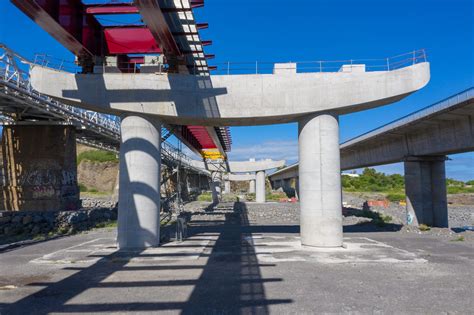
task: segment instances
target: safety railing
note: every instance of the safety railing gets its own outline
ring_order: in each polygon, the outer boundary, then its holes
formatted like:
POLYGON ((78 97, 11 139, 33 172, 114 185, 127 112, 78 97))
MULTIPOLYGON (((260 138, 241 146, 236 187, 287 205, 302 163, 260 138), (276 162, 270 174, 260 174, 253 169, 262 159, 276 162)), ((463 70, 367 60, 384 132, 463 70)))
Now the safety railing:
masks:
POLYGON ((42 94, 35 90, 31 87, 28 69, 24 70, 20 68, 20 63, 28 67, 30 62, 12 51, 0 43, 0 83, 10 88, 15 88, 20 92, 30 97, 31 102, 45 110, 57 115, 63 116, 66 121, 72 120, 81 124, 85 124, 94 129, 99 133, 118 140, 120 139, 120 119, 112 115, 102 114, 92 111, 83 109, 56 101, 50 97, 42 94))
MULTIPOLYGON (((112 138, 119 143, 120 139, 120 120, 117 116, 105 114, 83 109, 56 101, 50 97, 42 94, 32 88, 29 79, 29 72, 20 68, 20 63, 28 67, 30 62, 7 48, 0 44, 0 84, 16 90, 30 97, 30 101, 44 109, 62 117, 66 121, 74 121, 93 129, 99 134, 112 138)), ((162 148, 163 158, 170 160, 179 161, 185 166, 192 167, 191 158, 167 141, 162 141, 162 148)), ((0 115, 0 122, 12 122, 11 117, 0 115)))
MULTIPOLYGON (((345 72, 364 66, 365 71, 390 71, 427 61, 427 56, 424 48, 410 52, 390 57, 378 59, 358 59, 336 60, 303 61, 291 62, 258 61, 244 62, 226 62, 214 64, 217 68, 215 70, 211 70, 211 74, 220 75, 247 74, 272 74, 277 63, 279 70, 294 70, 298 73, 323 72, 339 72, 343 70, 345 72)), ((166 65, 154 63, 142 63, 138 61, 133 61, 129 62, 116 62, 111 65, 103 65, 99 66, 101 73, 132 73, 136 74, 153 72, 154 73, 166 73, 167 69, 166 65), (152 66, 153 71, 143 71, 148 66, 152 66)), ((41 54, 37 54, 33 63, 46 67, 68 72, 77 73, 81 71, 81 67, 78 66, 73 62, 55 58, 49 55, 41 54)), ((200 75, 207 67, 207 62, 203 64, 196 64, 189 70, 191 74, 200 75)), ((199 60, 195 62, 204 62, 199 60)))
POLYGON ((298 73, 323 72, 339 72, 343 69, 346 72, 364 65, 366 71, 390 71, 395 70, 423 62, 427 61, 426 51, 423 49, 386 58, 378 59, 359 59, 337 60, 300 61, 299 62, 269 62, 263 61, 241 62, 227 62, 214 64, 218 67, 211 73, 216 74, 224 75, 241 74, 269 74, 273 73, 276 64, 278 63, 278 70, 294 70, 298 73))

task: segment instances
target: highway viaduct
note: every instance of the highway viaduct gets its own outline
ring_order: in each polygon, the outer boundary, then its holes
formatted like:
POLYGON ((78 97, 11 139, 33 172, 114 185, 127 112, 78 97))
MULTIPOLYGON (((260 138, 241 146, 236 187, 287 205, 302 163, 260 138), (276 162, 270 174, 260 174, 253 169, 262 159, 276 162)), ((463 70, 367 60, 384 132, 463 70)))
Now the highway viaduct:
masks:
MULTIPOLYGON (((424 223, 430 226, 447 227, 448 223, 446 188, 445 162, 448 154, 453 154, 474 151, 474 88, 471 88, 404 117, 348 141, 340 145, 341 161, 341 170, 349 170, 364 167, 381 165, 399 162, 403 162, 405 171, 405 186, 407 202, 407 223, 416 225, 424 223)), ((269 178, 274 188, 287 188, 291 179, 298 181, 298 163, 271 174, 269 178)))
POLYGON ((299 73, 295 63, 275 64, 273 74, 199 76, 167 73, 100 73, 76 74, 35 65, 30 70, 32 86, 37 90, 69 104, 89 109, 121 116, 120 179, 119 214, 119 230, 118 243, 120 248, 144 247, 158 245, 159 226, 158 221, 160 205, 157 196, 160 168, 160 127, 163 123, 170 124, 214 126, 273 124, 288 122, 298 122, 299 128, 301 239, 303 245, 329 247, 342 245, 342 211, 339 148, 339 115, 381 106, 400 100, 425 86, 430 78, 429 64, 424 56, 420 57, 413 54, 408 63, 401 66, 391 66, 388 58, 388 68, 371 71, 362 64, 352 64, 342 65, 338 72, 319 72, 299 73))

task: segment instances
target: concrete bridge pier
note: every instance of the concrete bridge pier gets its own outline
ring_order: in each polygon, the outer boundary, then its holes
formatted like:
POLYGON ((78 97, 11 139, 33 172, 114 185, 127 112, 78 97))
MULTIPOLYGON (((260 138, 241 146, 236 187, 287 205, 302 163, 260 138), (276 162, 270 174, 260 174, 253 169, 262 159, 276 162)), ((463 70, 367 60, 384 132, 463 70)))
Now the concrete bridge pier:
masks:
POLYGON ((265 179, 266 181, 265 175, 265 171, 261 170, 263 171, 257 171, 256 174, 256 202, 260 203, 264 203, 266 202, 265 189, 265 179))
POLYGON ((249 181, 249 193, 254 193, 252 194, 256 193, 256 183, 255 179, 253 179, 249 181))
POLYGON ((301 238, 302 245, 322 247, 337 247, 342 246, 343 239, 342 226, 342 208, 339 139, 339 125, 337 116, 324 114, 317 116, 310 116, 303 119, 299 122, 299 186, 301 238))
POLYGON ((161 150, 160 146, 161 138, 161 124, 156 120, 134 115, 122 117, 121 126, 121 133, 122 137, 120 149, 120 164, 118 220, 118 249, 144 248, 159 245, 160 227, 160 190, 161 150))
POLYGON ((76 210, 80 207, 79 190, 77 180, 76 142, 76 127, 68 124, 49 122, 18 122, 13 125, 4 126, 1 144, 2 160, 0 186, 0 209, 15 211, 21 210, 30 211, 47 211, 76 210))
POLYGON ((446 179, 445 166, 446 156, 415 156, 406 158, 404 163, 405 173, 405 186, 407 202, 407 223, 413 225, 425 224, 429 226, 438 227, 448 227, 448 215, 447 200, 446 179))
POLYGON ((225 180, 224 183, 224 193, 229 194, 231 191, 231 182, 229 180, 225 180))
POLYGON ((220 172, 212 172, 211 177, 211 184, 210 182, 211 187, 212 197, 212 202, 217 205, 220 201, 221 193, 221 189, 222 173, 220 172))

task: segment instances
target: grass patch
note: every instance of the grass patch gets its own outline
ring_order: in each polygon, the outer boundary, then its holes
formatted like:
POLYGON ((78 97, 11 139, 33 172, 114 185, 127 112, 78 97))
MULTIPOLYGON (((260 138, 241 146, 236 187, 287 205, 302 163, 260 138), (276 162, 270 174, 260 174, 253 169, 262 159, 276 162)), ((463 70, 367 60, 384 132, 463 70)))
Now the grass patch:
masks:
POLYGON ((404 193, 388 193, 386 196, 387 199, 392 202, 397 202, 402 201, 406 199, 406 197, 404 193))
POLYGON ((116 228, 117 226, 117 221, 115 220, 113 221, 107 221, 98 223, 93 227, 96 228, 116 228))
POLYGON ((447 193, 449 194, 453 194, 470 193, 474 193, 474 187, 458 186, 448 186, 447 189, 447 193))
POLYGON ((116 154, 112 152, 101 150, 89 150, 80 153, 77 158, 77 164, 79 164, 84 160, 90 161, 93 162, 111 162, 118 163, 118 159, 116 154))
POLYGON ((462 236, 458 236, 457 238, 451 240, 451 241, 456 242, 460 242, 465 241, 465 240, 464 236, 460 235, 462 236))
POLYGON ((270 192, 266 194, 266 200, 269 201, 278 201, 282 199, 288 199, 287 195, 283 192, 270 192))
POLYGON ((425 224, 420 224, 418 227, 420 231, 430 231, 431 229, 431 227, 425 224))
POLYGON ((208 192, 204 192, 198 196, 197 199, 198 201, 211 202, 212 202, 212 193, 208 192))

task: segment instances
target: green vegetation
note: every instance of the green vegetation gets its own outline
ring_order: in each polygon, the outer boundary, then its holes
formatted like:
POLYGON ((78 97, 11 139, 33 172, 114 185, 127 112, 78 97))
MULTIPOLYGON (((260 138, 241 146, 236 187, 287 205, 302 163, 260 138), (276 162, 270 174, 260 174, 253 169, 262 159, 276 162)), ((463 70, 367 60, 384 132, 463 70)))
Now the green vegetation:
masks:
POLYGON ((363 172, 358 177, 342 176, 342 186, 345 191, 364 192, 374 192, 397 193, 401 194, 404 190, 404 180, 403 176, 398 174, 388 175, 378 172, 374 169, 370 168, 365 168, 363 172))
POLYGON ((287 195, 283 192, 267 192, 266 195, 266 200, 269 201, 279 201, 282 199, 288 199, 287 195))
MULTIPOLYGON (((386 195, 386 198, 393 202, 397 202, 405 199, 404 186, 404 176, 397 174, 387 175, 383 173, 379 172, 372 168, 365 168, 363 172, 358 177, 342 176, 342 186, 344 191, 351 192, 379 192, 386 195)), ((448 178, 446 181, 447 189, 448 194, 469 193, 474 193, 474 180, 472 180, 465 182, 448 178)))
POLYGON ((118 159, 116 154, 112 152, 101 150, 89 150, 80 153, 77 158, 77 164, 79 164, 84 160, 95 162, 111 162, 118 163, 118 159))
POLYGON ((394 202, 404 201, 406 197, 404 193, 388 193, 386 196, 386 197, 389 201, 394 202))
POLYGON ((84 184, 80 183, 78 183, 80 193, 81 192, 87 192, 88 190, 88 189, 84 184))
POLYGON ((108 221, 97 223, 94 228, 116 228, 117 226, 117 221, 115 220, 113 221, 108 221))
POLYGON ((107 192, 103 192, 99 191, 95 188, 94 187, 90 188, 81 183, 78 183, 79 189, 82 197, 83 196, 90 195, 94 196, 109 195, 109 193, 107 192))
POLYGON ((420 231, 427 231, 431 230, 431 227, 425 224, 420 224, 418 227, 420 231))
POLYGON ((447 185, 447 190, 448 194, 470 193, 474 193, 474 186, 471 185, 474 183, 474 180, 469 181, 465 183, 464 182, 448 178, 446 181, 447 185))
POLYGON ((209 192, 204 192, 198 196, 197 199, 198 201, 211 202, 212 202, 212 194, 209 192))
POLYGON ((464 236, 460 235, 462 236, 458 236, 457 238, 450 240, 456 242, 460 242, 465 241, 465 240, 464 236))

